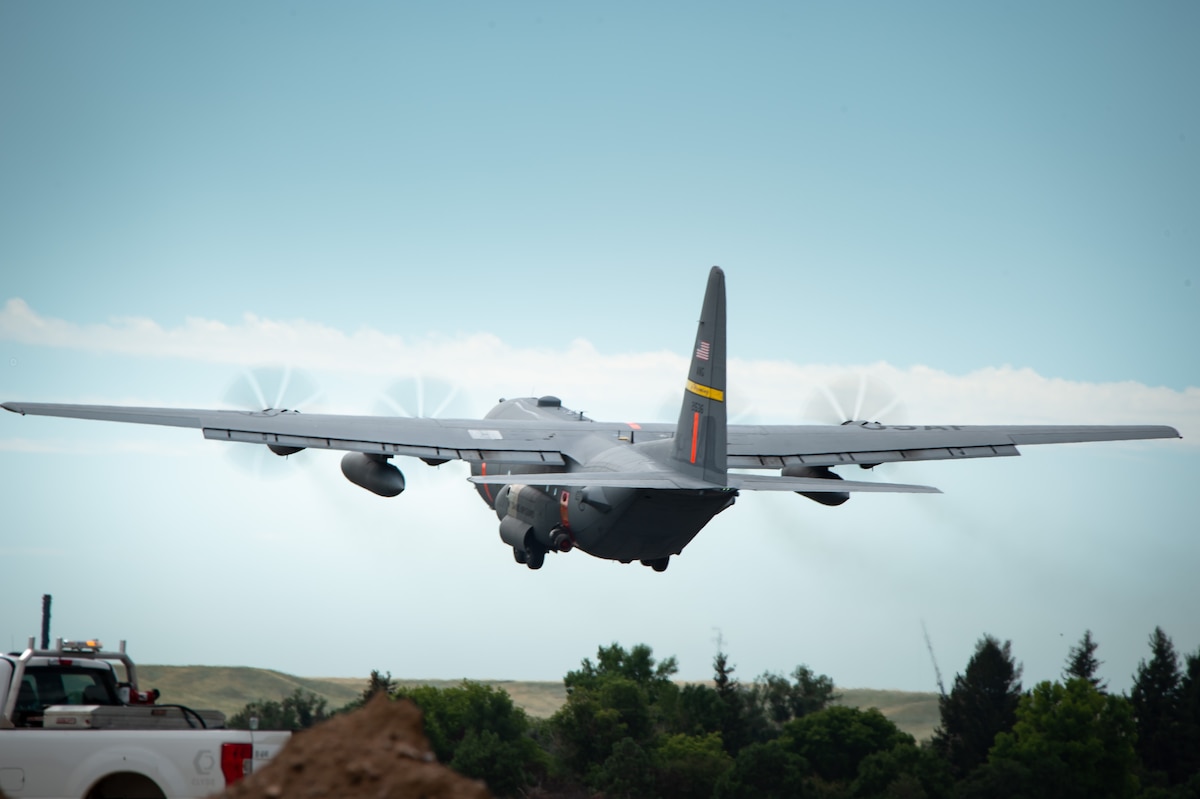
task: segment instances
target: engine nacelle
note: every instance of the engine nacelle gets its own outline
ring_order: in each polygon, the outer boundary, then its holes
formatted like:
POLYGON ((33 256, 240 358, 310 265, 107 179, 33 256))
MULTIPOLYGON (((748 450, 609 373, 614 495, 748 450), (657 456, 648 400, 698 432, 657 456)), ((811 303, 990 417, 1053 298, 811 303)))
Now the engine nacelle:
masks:
POLYGON ((395 466, 389 463, 385 456, 354 452, 349 452, 342 458, 341 469, 346 478, 353 483, 378 495, 386 497, 395 497, 405 490, 405 480, 401 471, 395 466))
MULTIPOLYGON (((786 477, 794 477, 820 479, 838 481, 844 479, 826 466, 789 465, 783 468, 782 475, 786 477)), ((821 504, 829 506, 837 506, 842 504, 850 498, 849 492, 811 492, 797 491, 797 493, 821 504)))

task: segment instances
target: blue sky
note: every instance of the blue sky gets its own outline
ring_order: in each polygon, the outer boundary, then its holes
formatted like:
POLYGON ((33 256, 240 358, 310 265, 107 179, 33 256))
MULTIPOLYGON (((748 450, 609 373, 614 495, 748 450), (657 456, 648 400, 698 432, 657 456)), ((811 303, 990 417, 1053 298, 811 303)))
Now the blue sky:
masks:
POLYGON ((1176 425, 1184 441, 1029 448, 1023 458, 880 469, 882 479, 939 485, 943 497, 861 496, 834 510, 794 497, 744 496, 661 575, 569 554, 535 574, 516 567, 458 468, 403 464, 411 489, 389 502, 347 484, 326 452, 262 464, 187 432, 10 416, 1 417, 0 646, 36 633, 41 593, 54 593, 56 632, 126 639, 143 662, 247 664, 306 674, 557 679, 601 644, 646 642, 696 680, 708 675, 718 629, 742 677, 806 663, 846 686, 933 688, 923 620, 948 678, 985 631, 1010 640, 1030 682, 1057 676, 1069 646, 1091 627, 1113 687, 1125 688, 1155 624, 1196 651, 1200 402, 1200 102, 1194 89, 1200 12, 1190 3, 939 4, 469 4, 2 4, 0 22, 0 399, 217 407, 249 369, 295 367, 322 391, 306 408, 368 413, 418 375, 431 395, 454 388, 454 413, 482 414, 498 396, 551 393, 596 418, 673 419, 708 266, 722 264, 729 283, 730 404, 743 420, 798 422, 820 387, 870 375, 903 399, 888 421, 943 423, 1144 423, 1176 425))

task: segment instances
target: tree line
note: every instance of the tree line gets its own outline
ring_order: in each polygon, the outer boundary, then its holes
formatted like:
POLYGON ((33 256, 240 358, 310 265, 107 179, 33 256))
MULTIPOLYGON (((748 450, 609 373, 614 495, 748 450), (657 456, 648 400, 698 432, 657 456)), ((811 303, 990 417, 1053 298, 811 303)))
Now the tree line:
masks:
POLYGON ((678 684, 675 657, 656 660, 650 646, 603 646, 564 677, 567 701, 550 719, 531 718, 502 690, 470 681, 448 688, 397 686, 389 673, 374 671, 360 698, 332 712, 321 698, 299 690, 280 702, 252 702, 230 720, 230 726, 245 728, 251 715, 259 717, 260 729, 303 729, 334 713, 351 711, 378 693, 415 702, 424 712, 426 733, 439 760, 463 774, 483 780, 500 797, 640 799, 906 798, 981 799, 992 797, 1114 797, 1133 799, 1200 799, 1200 651, 1179 658, 1169 637, 1158 627, 1149 638, 1150 656, 1139 663, 1130 694, 1112 694, 1098 675, 1097 644, 1089 630, 1069 652, 1061 678, 1023 690, 1010 642, 983 635, 965 669, 939 697, 940 723, 931 740, 919 743, 876 710, 839 706, 833 680, 800 665, 787 675, 768 673, 742 683, 724 650, 714 655, 712 684, 678 684))

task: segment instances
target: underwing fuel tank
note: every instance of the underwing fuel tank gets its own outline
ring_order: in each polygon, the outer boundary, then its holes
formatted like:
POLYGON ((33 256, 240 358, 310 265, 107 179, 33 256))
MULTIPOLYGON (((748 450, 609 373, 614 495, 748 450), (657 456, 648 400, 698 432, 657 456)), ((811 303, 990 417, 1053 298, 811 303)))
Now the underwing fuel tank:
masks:
POLYGON ((395 466, 389 463, 384 456, 355 452, 349 452, 341 459, 341 470, 349 481, 378 495, 386 497, 395 497, 405 490, 405 480, 401 471, 395 466))
MULTIPOLYGON (((828 466, 815 466, 791 465, 783 468, 782 475, 786 477, 794 477, 824 479, 834 481, 843 480, 841 476, 835 473, 828 466)), ((812 492, 796 491, 801 495, 827 506, 839 506, 850 498, 849 492, 812 492)))

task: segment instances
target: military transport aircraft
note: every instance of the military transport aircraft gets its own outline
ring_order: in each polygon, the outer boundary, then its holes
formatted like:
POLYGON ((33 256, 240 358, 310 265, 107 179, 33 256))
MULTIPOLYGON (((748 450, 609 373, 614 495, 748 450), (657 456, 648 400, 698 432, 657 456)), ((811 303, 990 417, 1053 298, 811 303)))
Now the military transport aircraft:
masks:
POLYGON ((434 466, 452 460, 466 461, 479 494, 498 516, 500 539, 511 548, 517 562, 538 570, 548 552, 566 552, 577 548, 599 558, 642 563, 660 572, 715 515, 732 506, 740 491, 793 491, 827 505, 842 504, 852 492, 939 492, 933 487, 845 480, 831 469, 838 466, 870 467, 887 462, 1019 455, 1017 445, 1179 437, 1177 430, 1166 426, 897 426, 853 419, 840 425, 729 425, 726 410, 726 316, 724 274, 719 267, 711 268, 678 418, 674 425, 597 422, 567 408, 554 396, 503 400, 480 420, 305 414, 276 407, 254 412, 8 402, 2 407, 15 413, 198 428, 207 439, 262 444, 281 457, 309 448, 343 450, 342 472, 353 483, 382 496, 396 496, 405 489, 404 476, 390 460, 398 455, 416 457, 434 466), (775 475, 746 473, 755 470, 775 470, 775 475))

